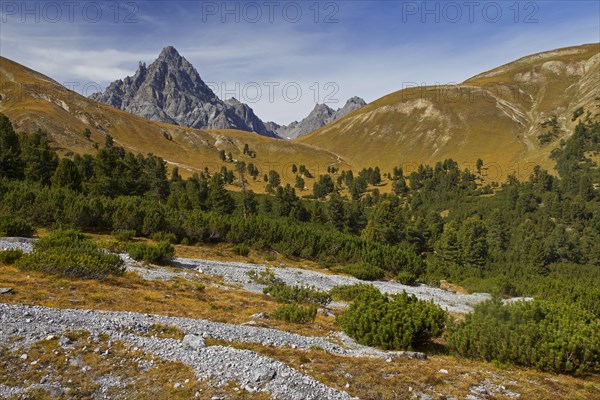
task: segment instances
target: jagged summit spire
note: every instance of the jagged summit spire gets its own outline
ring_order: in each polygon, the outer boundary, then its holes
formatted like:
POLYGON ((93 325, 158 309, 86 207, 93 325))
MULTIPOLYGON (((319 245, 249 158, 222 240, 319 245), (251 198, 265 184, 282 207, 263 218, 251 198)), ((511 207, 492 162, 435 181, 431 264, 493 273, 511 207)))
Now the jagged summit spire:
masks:
POLYGON ((234 99, 222 101, 201 78, 197 70, 172 45, 163 48, 156 60, 149 65, 138 64, 138 69, 133 77, 128 77, 121 81, 113 82, 105 91, 92 95, 94 99, 145 118, 194 128, 231 129, 238 129, 257 133, 265 136, 278 137, 273 131, 269 130, 249 106, 234 99))
POLYGON ((158 57, 158 60, 179 60, 183 59, 183 58, 177 50, 172 46, 168 46, 163 48, 158 57))

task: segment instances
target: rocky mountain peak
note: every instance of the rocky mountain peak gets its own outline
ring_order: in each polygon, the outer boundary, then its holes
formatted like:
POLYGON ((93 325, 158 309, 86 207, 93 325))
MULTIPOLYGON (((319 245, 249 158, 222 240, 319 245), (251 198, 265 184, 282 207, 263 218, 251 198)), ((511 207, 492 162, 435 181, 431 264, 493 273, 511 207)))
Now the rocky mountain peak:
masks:
POLYGON ((147 67, 141 61, 134 76, 112 82, 104 92, 92 94, 91 98, 148 119, 195 128, 236 129, 254 132, 265 136, 278 137, 256 116, 251 108, 234 98, 226 101, 220 100, 201 78, 196 69, 172 46, 167 46, 160 53, 157 59, 147 67))
POLYGON ((234 97, 232 97, 226 101, 226 103, 231 104, 242 104, 241 102, 234 97))
POLYGON ((366 102, 361 98, 356 96, 347 100, 344 106, 336 110, 333 109, 326 104, 316 104, 313 109, 306 118, 299 122, 295 121, 286 126, 278 126, 272 125, 279 136, 291 139, 303 136, 324 126, 366 105, 366 102))
POLYGON ((349 113, 354 111, 363 107, 367 104, 364 99, 359 97, 355 96, 347 100, 347 101, 343 107, 339 109, 333 114, 331 120, 327 122, 329 123, 341 118, 349 113))
POLYGON ((172 46, 166 46, 160 53, 157 60, 179 60, 183 59, 183 58, 176 49, 172 46))
POLYGON ((334 111, 334 110, 325 104, 316 104, 313 110, 313 112, 324 113, 333 113, 334 111))
POLYGON ((347 100, 347 101, 344 107, 346 107, 352 105, 356 105, 362 107, 366 105, 367 104, 364 99, 360 98, 361 97, 354 96, 347 100))
POLYGON ((365 105, 364 100, 358 97, 351 97, 343 107, 335 110, 325 104, 317 104, 308 116, 301 121, 284 126, 273 123, 264 123, 254 112, 251 107, 233 97, 223 101, 206 85, 193 65, 172 46, 163 48, 156 60, 148 66, 140 60, 135 75, 111 83, 104 92, 92 94, 91 98, 148 119, 201 129, 238 129, 257 133, 261 135, 278 138, 282 136, 292 138, 304 135, 322 127, 365 105))

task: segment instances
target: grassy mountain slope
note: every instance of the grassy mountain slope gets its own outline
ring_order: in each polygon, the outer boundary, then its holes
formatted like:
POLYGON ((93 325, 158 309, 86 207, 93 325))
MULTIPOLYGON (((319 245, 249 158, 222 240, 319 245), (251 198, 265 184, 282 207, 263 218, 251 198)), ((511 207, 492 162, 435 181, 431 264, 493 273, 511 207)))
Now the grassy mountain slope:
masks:
MULTIPOLYGON (((283 182, 293 182, 294 176, 291 172, 291 163, 305 164, 311 172, 325 171, 328 165, 334 164, 343 168, 349 168, 346 164, 341 163, 335 155, 327 151, 316 149, 309 145, 267 138, 253 133, 231 130, 199 130, 147 120, 86 98, 64 87, 50 78, 5 58, 0 57, 0 111, 9 117, 18 131, 32 131, 39 128, 48 132, 53 144, 62 154, 75 153, 94 153, 94 143, 102 146, 108 133, 112 135, 116 143, 134 152, 158 154, 172 165, 178 165, 184 174, 203 169, 208 166, 211 170, 219 169, 222 164, 219 158, 219 149, 231 152, 234 158, 255 163, 259 168, 262 174, 273 168, 281 174, 283 182), (245 143, 257 154, 255 159, 242 154, 245 143), (87 128, 92 131, 91 140, 86 139, 82 133, 87 128)), ((262 181, 250 185, 256 190, 264 189, 262 181)), ((224 163, 230 170, 234 164, 224 163)))
POLYGON ((594 99, 600 96, 600 42, 534 54, 476 76, 459 85, 410 88, 390 94, 307 136, 297 139, 296 143, 305 143, 335 152, 355 166, 379 165, 385 172, 397 165, 404 165, 407 172, 420 163, 433 163, 450 157, 465 165, 474 165, 478 158, 483 159, 488 167, 487 174, 490 179, 504 180, 509 173, 514 171, 524 178, 535 163, 552 170, 554 164, 549 158, 550 152, 559 145, 560 139, 568 136, 577 122, 570 119, 575 109, 582 106, 589 110, 598 110, 595 106, 600 102, 594 99), (555 137, 547 144, 540 143, 538 136, 550 130, 539 125, 554 114, 558 115, 558 125, 555 137))
MULTIPOLYGON (((102 145, 107 134, 111 134, 119 145, 136 152, 158 154, 174 165, 178 165, 184 174, 208 167, 212 170, 220 168, 219 149, 231 152, 234 158, 252 162, 259 166, 261 175, 271 169, 279 170, 284 182, 293 183, 295 176, 291 172, 291 164, 305 164, 315 177, 332 164, 344 169, 379 165, 384 172, 401 164, 408 173, 421 163, 432 163, 449 158, 456 159, 463 166, 473 166, 478 158, 484 159, 486 179, 503 181, 509 173, 516 172, 524 178, 536 163, 550 170, 555 165, 548 155, 568 136, 577 120, 571 122, 571 115, 580 106, 597 113, 600 94, 600 42, 545 52, 528 56, 471 78, 459 85, 409 88, 388 95, 306 136, 290 142, 274 140, 247 132, 228 130, 198 130, 146 120, 78 95, 49 78, 0 56, 0 111, 9 116, 18 130, 30 131, 40 127, 49 133, 54 145, 64 154, 71 152, 94 153, 93 143, 102 145), (541 127, 553 114, 558 116, 554 135, 548 143, 541 143, 537 136, 551 131, 551 127, 541 127), (255 159, 242 155, 245 143, 258 155, 255 159), (92 133, 91 140, 84 138, 82 133, 87 127, 92 133)), ((256 181, 249 185, 255 190, 262 190, 265 183, 256 181)), ((312 187, 310 179, 305 185, 312 187)))

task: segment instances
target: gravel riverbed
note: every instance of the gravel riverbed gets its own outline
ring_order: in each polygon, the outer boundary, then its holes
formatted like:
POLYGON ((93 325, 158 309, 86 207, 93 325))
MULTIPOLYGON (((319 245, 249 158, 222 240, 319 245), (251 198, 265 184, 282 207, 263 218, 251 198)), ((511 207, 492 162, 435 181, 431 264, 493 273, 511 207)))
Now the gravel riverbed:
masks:
MULTIPOLYGON (((175 276, 182 277, 186 279, 196 279, 195 274, 189 274, 190 270, 213 276, 221 276, 226 283, 241 285, 248 291, 261 292, 264 286, 254 283, 248 275, 248 271, 262 272, 266 270, 265 266, 256 264, 236 262, 228 262, 182 258, 175 258, 171 264, 180 270, 155 266, 147 268, 135 262, 125 254, 120 254, 129 270, 137 273, 146 279, 169 279, 175 276)), ((404 291, 421 299, 430 300, 450 312, 464 314, 472 311, 474 305, 491 298, 490 294, 484 293, 460 294, 421 284, 414 286, 408 286, 392 281, 369 282, 383 292, 394 294, 404 291)), ((290 285, 312 286, 321 290, 329 290, 336 286, 366 283, 355 278, 347 276, 328 274, 321 272, 303 269, 282 267, 269 269, 274 273, 276 278, 290 285)), ((19 248, 26 252, 32 251, 33 239, 15 238, 1 238, 0 243, 0 249, 13 248, 19 248)))
POLYGON ((343 354, 354 355, 353 350, 343 350, 325 339, 307 337, 270 329, 216 323, 208 321, 124 312, 116 312, 89 310, 57 309, 35 306, 0 304, 0 345, 12 348, 27 347, 33 343, 51 336, 59 336, 68 331, 85 330, 95 335, 106 334, 113 340, 118 340, 168 361, 178 361, 190 366, 200 380, 209 380, 217 385, 222 385, 235 380, 246 391, 268 391, 276 398, 293 400, 308 399, 352 399, 347 393, 335 390, 311 378, 280 362, 252 351, 236 349, 224 346, 204 346, 204 338, 214 338, 258 343, 274 346, 295 346, 308 349, 311 345, 319 345, 343 354), (197 338, 195 347, 177 339, 148 336, 149 327, 157 323, 176 326, 192 338, 197 338))
MULTIPOLYGON (((59 336, 66 332, 77 330, 86 330, 94 335, 107 334, 113 340, 117 340, 168 361, 178 361, 190 366, 200 380, 210 380, 219 386, 235 380, 246 391, 268 391, 276 398, 296 400, 305 399, 352 399, 347 393, 329 387, 280 362, 252 351, 223 346, 204 346, 204 339, 218 339, 230 342, 243 342, 275 347, 305 350, 318 348, 333 354, 350 357, 380 357, 389 360, 405 357, 424 359, 425 354, 410 352, 387 352, 360 345, 341 332, 331 332, 327 337, 313 337, 262 327, 221 323, 204 320, 127 312, 69 309, 56 309, 48 307, 0 304, 0 346, 11 348, 26 347, 51 335, 59 336), (160 338, 149 334, 154 324, 175 326, 185 334, 183 341, 171 338, 160 338)), ((192 280, 202 279, 202 274, 222 277, 226 284, 240 285, 247 291, 261 292, 264 286, 255 283, 248 275, 249 271, 264 272, 266 266, 248 263, 175 258, 169 267, 145 266, 132 260, 127 254, 120 254, 128 269, 147 279, 169 279, 176 277, 192 280)), ((393 294, 405 290, 421 299, 432 300, 450 312, 469 313, 474 305, 489 298, 487 294, 463 295, 425 286, 406 286, 395 282, 377 281, 371 283, 382 291, 393 294)), ((312 286, 327 291, 335 286, 362 283, 356 278, 296 268, 271 268, 276 278, 290 285, 312 286)), ((31 253, 35 239, 22 238, 0 238, 0 249, 19 249, 31 253)), ((26 388, 11 388, 2 386, 0 395, 21 390, 26 388)))

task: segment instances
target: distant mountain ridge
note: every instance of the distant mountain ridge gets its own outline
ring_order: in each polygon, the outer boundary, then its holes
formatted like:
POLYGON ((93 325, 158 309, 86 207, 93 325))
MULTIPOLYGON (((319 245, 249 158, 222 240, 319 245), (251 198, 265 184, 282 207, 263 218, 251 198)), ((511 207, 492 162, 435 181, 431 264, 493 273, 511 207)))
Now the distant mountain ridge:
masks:
POLYGON ((379 166, 382 170, 391 171, 395 166, 402 165, 405 172, 422 163, 432 165, 450 157, 463 166, 472 168, 478 159, 484 160, 485 179, 503 181, 511 174, 526 180, 535 164, 552 171, 555 164, 550 156, 555 149, 572 134, 574 127, 590 113, 590 118, 600 118, 600 42, 545 51, 526 56, 477 75, 459 84, 412 87, 397 91, 371 102, 366 106, 294 141, 334 152, 347 162, 357 167, 379 166))
POLYGON ((206 85, 193 65, 180 55, 174 47, 168 46, 163 49, 157 59, 148 66, 141 62, 134 76, 112 82, 104 92, 91 94, 90 98, 142 117, 151 120, 200 129, 235 129, 258 133, 263 136, 278 138, 277 134, 270 130, 248 105, 233 99, 223 101, 206 85))
POLYGON ((273 122, 266 123, 268 126, 281 137, 291 139, 297 138, 305 135, 323 127, 324 126, 345 116, 351 112, 359 109, 363 107, 367 104, 362 98, 356 96, 347 100, 344 106, 335 110, 324 104, 316 104, 315 108, 310 112, 308 116, 299 122, 295 121, 286 126, 280 126, 273 122))
MULTIPOLYGON (((0 56, 0 111, 9 117, 17 130, 29 132, 42 129, 48 132, 51 142, 63 154, 93 154, 109 133, 116 143, 134 152, 157 154, 189 173, 218 166, 220 150, 232 153, 233 158, 264 165, 305 164, 316 175, 327 166, 335 165, 339 170, 379 166, 382 172, 389 172, 399 165, 409 174, 419 164, 431 165, 451 157, 463 167, 473 168, 478 159, 483 160, 482 178, 486 181, 504 182, 510 173, 525 180, 535 164, 552 171, 556 162, 549 156, 583 119, 600 119, 600 42, 548 51, 527 56, 475 76, 460 84, 403 89, 373 101, 309 134, 290 141, 278 140, 241 130, 201 130, 149 120, 76 94, 48 77, 0 56), (256 155, 255 159, 243 152, 247 145, 256 155), (91 130, 91 139, 81 134, 86 129, 91 130)), ((201 82, 188 73, 189 81, 179 82, 171 77, 155 86, 146 85, 147 90, 156 92, 147 105, 151 113, 160 112, 153 107, 174 101, 158 94, 161 87, 177 84, 202 87, 201 82)), ((115 96, 109 100, 120 106, 131 101, 124 93, 125 85, 136 86, 135 80, 145 81, 154 68, 141 64, 139 74, 113 86, 115 96)), ((208 90, 205 98, 214 100, 210 107, 231 112, 244 121, 248 120, 246 105, 235 100, 221 101, 208 90)), ((331 111, 323 107, 315 107, 324 119, 331 118, 331 111)), ((166 91, 183 97, 182 104, 191 100, 169 87, 166 91)), ((274 131, 281 127, 266 122, 265 129, 274 131)), ((265 187, 257 182, 254 189, 261 190, 265 187)), ((183 70, 188 67, 181 60, 183 70)), ((171 112, 167 106, 165 115, 171 112)))
MULTIPOLYGON (((342 170, 352 168, 334 154, 299 143, 264 136, 247 131, 227 129, 197 129, 150 120, 91 99, 70 90, 48 77, 0 55, 0 112, 9 118, 15 130, 19 132, 33 132, 40 129, 47 133, 52 147, 62 156, 71 157, 75 154, 95 154, 98 148, 104 145, 108 136, 112 137, 114 143, 134 153, 146 154, 151 153, 162 157, 172 169, 176 165, 184 178, 207 168, 212 172, 219 172, 224 164, 230 169, 235 168, 235 164, 221 162, 220 154, 223 150, 234 159, 254 164, 262 173, 267 173, 271 167, 280 171, 282 184, 295 184, 295 175, 284 173, 283 167, 291 164, 306 165, 317 177, 319 169, 334 165, 342 170)), ((264 192, 265 185, 262 179, 248 179, 246 187, 257 193, 264 192)), ((230 107, 245 108, 233 99, 227 101, 230 107)))

